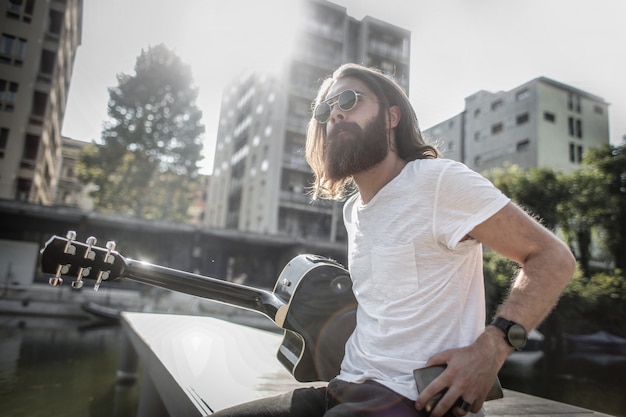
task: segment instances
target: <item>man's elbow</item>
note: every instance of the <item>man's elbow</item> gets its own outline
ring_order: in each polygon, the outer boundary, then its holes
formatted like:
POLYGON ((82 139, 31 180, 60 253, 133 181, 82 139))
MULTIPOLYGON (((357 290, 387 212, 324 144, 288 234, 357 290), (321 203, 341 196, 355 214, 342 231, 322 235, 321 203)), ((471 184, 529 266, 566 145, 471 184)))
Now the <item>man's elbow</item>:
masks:
POLYGON ((575 273, 577 261, 573 253, 565 244, 561 244, 558 251, 558 255, 554 257, 554 261, 557 267, 557 271, 561 271, 560 272, 559 276, 563 282, 564 286, 572 279, 575 273))

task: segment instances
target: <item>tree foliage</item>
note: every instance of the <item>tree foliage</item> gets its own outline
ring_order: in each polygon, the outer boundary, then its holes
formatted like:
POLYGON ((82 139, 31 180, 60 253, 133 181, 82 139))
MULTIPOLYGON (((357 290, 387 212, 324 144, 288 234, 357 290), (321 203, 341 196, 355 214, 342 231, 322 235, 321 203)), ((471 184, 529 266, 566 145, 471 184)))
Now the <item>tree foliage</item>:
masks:
MULTIPOLYGON (((549 228, 561 234, 577 256, 578 266, 575 276, 564 292, 555 310, 541 326, 541 331, 552 339, 558 339, 562 333, 590 333, 602 329, 626 338, 626 329, 623 324, 626 309, 626 145, 618 146, 607 145, 587 151, 580 169, 571 173, 561 173, 545 168, 534 168, 523 170, 516 166, 508 166, 490 171, 487 175, 494 184, 517 203, 539 218, 549 228), (606 257, 616 268, 592 268, 592 260, 606 261, 592 251, 592 243, 605 249, 606 257)), ((494 252, 486 251, 484 261, 488 314, 492 314, 505 297, 518 266, 494 252)))
POLYGON ((122 74, 117 75, 118 85, 109 89, 108 119, 101 134, 101 140, 84 149, 79 162, 79 177, 82 183, 94 183, 98 188, 93 194, 96 210, 107 212, 124 213, 147 219, 185 220, 190 198, 189 188, 194 178, 198 175, 204 129, 201 120, 202 114, 195 104, 198 92, 194 86, 190 68, 162 44, 142 51, 136 62, 134 75, 122 74))
POLYGON ((626 145, 619 146, 608 145, 592 149, 584 155, 584 162, 587 168, 593 172, 600 180, 596 187, 595 192, 602 196, 602 209, 598 219, 599 223, 605 231, 605 243, 614 260, 616 267, 626 271, 626 145))
POLYGON ((588 277, 592 274, 590 263, 592 256, 591 247, 594 236, 601 247, 605 249, 616 268, 626 271, 626 144, 619 147, 607 145, 602 147, 591 149, 585 154, 584 162, 581 168, 571 173, 560 173, 548 168, 532 168, 524 170, 515 165, 509 165, 491 170, 486 174, 498 188, 552 230, 558 230, 578 256, 584 275, 588 277))
POLYGON ((546 168, 532 168, 528 170, 523 170, 515 165, 505 165, 504 167, 491 170, 488 175, 496 187, 525 209, 529 214, 535 217, 549 229, 554 230, 558 223, 558 206, 561 202, 569 197, 568 192, 563 183, 552 169, 546 168))
POLYGON ((599 229, 604 210, 604 196, 599 190, 603 180, 598 171, 593 169, 582 169, 569 174, 560 176, 561 181, 569 192, 569 197, 559 203, 559 226, 569 246, 575 249, 583 274, 588 277, 592 274, 591 267, 592 254, 591 247, 594 233, 596 237, 603 230, 599 229))

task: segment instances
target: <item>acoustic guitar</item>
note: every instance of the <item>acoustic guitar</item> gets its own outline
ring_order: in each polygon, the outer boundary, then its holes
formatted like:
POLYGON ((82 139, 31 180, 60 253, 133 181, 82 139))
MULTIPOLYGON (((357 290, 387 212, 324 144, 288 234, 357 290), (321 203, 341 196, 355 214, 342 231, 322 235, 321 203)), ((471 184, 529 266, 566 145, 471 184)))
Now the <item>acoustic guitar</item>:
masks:
POLYGON ((76 233, 70 230, 66 237, 52 236, 41 251, 41 266, 44 273, 54 274, 49 281, 52 286, 61 285, 65 276, 73 277, 72 288, 81 288, 86 280, 95 280, 95 291, 103 282, 124 278, 158 287, 209 299, 230 305, 258 312, 268 317, 284 330, 284 336, 277 353, 278 359, 299 382, 328 381, 337 375, 344 355, 345 343, 353 331, 356 323, 356 305, 349 273, 342 265, 332 259, 310 254, 298 255, 285 266, 278 278, 272 291, 261 289, 156 265, 124 257, 115 250, 115 242, 108 242, 104 248, 96 246, 96 237, 89 237, 84 244, 76 240, 76 233))

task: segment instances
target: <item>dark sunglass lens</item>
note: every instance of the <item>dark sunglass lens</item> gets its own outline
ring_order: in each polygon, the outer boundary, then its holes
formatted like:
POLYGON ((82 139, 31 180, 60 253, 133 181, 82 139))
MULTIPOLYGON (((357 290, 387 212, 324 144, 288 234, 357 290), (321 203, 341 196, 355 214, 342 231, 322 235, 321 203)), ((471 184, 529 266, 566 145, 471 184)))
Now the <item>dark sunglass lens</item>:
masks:
POLYGON ((346 90, 342 92, 338 98, 338 105, 341 110, 346 111, 350 110, 356 106, 358 98, 356 92, 352 90, 346 90))
POLYGON ((331 108, 329 104, 325 102, 322 102, 315 108, 314 115, 315 118, 318 122, 323 123, 327 122, 330 117, 331 108))

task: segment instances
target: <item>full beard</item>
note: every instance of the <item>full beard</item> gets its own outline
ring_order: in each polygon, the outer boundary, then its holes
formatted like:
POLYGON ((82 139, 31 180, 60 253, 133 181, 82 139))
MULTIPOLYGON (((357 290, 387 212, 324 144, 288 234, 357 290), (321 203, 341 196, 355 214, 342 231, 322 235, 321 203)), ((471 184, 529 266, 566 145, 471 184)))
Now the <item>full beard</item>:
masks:
POLYGON ((364 129, 352 122, 341 122, 336 124, 328 134, 324 146, 325 174, 330 181, 339 181, 371 168, 383 161, 389 152, 388 134, 386 124, 385 113, 381 111, 377 117, 366 125, 364 129))

